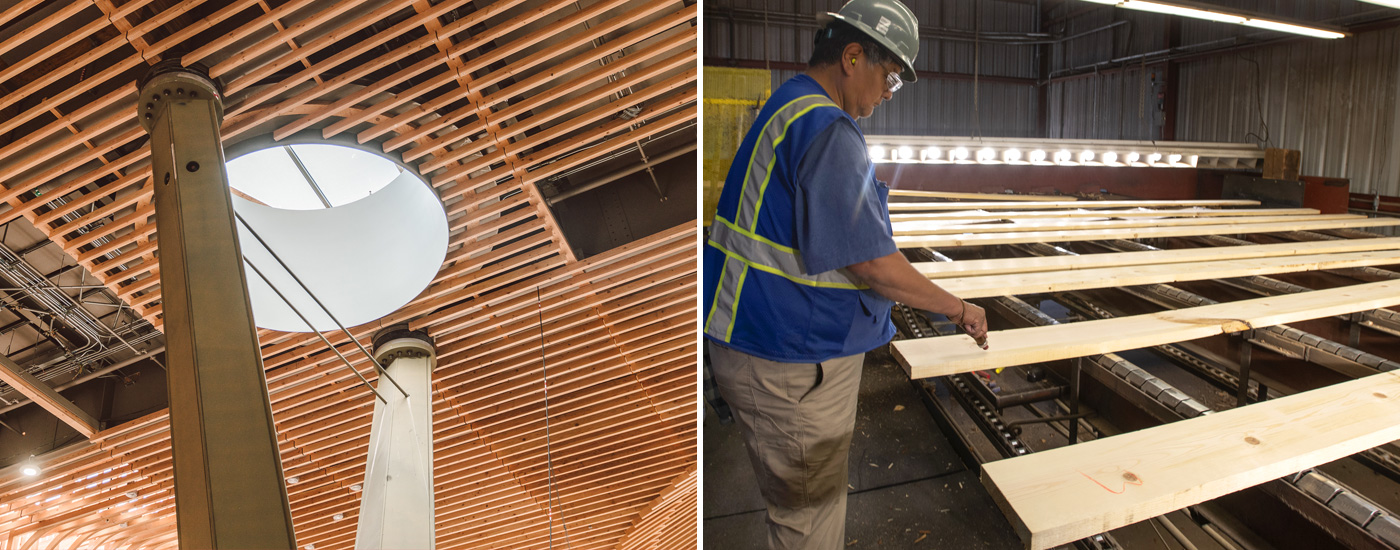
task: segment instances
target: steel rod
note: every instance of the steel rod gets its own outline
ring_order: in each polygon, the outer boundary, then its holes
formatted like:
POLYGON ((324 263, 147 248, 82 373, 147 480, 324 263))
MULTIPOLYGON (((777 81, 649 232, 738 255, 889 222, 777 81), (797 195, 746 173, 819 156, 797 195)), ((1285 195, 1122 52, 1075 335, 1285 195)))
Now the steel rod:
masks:
POLYGON ((373 387, 365 377, 359 373, 343 354, 325 338, 323 334, 313 326, 304 316, 272 283, 254 264, 244 258, 244 263, 250 267, 277 295, 300 319, 308 325, 312 330, 344 363, 380 401, 387 404, 387 400, 373 387))
MULTIPOLYGON (((317 305, 357 347, 370 361, 375 367, 380 376, 390 381, 406 398, 408 393, 390 376, 382 365, 374 358, 373 354, 364 348, 359 342, 338 319, 317 297, 309 288, 286 264, 280 257, 238 213, 234 212, 236 220, 243 224, 259 243, 297 283, 317 305)), ((310 329, 320 335, 319 331, 307 319, 301 318, 310 329)))

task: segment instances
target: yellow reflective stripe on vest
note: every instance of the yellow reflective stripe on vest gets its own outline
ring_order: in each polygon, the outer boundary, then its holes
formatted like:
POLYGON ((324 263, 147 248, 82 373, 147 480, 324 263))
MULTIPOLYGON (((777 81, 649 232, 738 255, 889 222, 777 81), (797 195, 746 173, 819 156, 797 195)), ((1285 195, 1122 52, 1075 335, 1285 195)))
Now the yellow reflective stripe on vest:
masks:
POLYGON ((717 224, 712 224, 708 243, 726 253, 731 258, 738 258, 747 266, 780 276, 795 283, 813 287, 851 289, 863 289, 867 287, 858 283, 856 278, 844 268, 806 276, 800 253, 794 249, 782 246, 736 227, 730 222, 716 216, 717 224))
POLYGON ((796 98, 779 109, 766 123, 755 145, 748 163, 741 195, 733 220, 738 227, 745 227, 751 231, 755 228, 764 192, 771 177, 771 171, 776 161, 776 148, 785 139, 788 128, 799 118, 815 108, 825 106, 837 107, 826 95, 815 94, 796 98))

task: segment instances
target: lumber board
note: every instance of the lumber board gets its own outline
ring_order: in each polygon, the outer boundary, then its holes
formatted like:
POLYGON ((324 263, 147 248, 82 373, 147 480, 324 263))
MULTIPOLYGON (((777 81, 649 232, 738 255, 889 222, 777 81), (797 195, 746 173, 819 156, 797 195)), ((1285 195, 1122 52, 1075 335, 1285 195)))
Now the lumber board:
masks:
POLYGON ((1276 243, 1244 246, 1224 246, 1180 249, 1090 254, 1074 256, 1055 256, 962 260, 950 262, 917 262, 912 265, 927 277, 936 280, 966 277, 977 277, 1018 273, 1036 273, 1142 265, 1154 265, 1219 260, 1263 258, 1299 255, 1391 250, 1400 249, 1400 237, 1276 243))
POLYGON ((1191 200, 1123 200, 1081 201, 1009 202, 893 202, 888 205, 891 212, 946 211, 976 209, 991 210, 1089 208, 1181 207, 1198 206, 1258 206, 1259 201, 1235 199, 1193 199, 1191 200))
POLYGON ((961 200, 1004 201, 1045 202, 1060 202, 1068 200, 1077 200, 1072 197, 1041 195, 1007 194, 993 193, 973 193, 915 190, 908 190, 892 189, 889 196, 904 197, 935 198, 961 200))
POLYGON ((1188 208, 1160 209, 1141 208, 1092 210, 1088 209, 989 211, 980 209, 957 211, 917 213, 895 213, 890 215, 892 222, 960 220, 997 220, 1092 218, 1108 219, 1129 218, 1228 217, 1296 215, 1320 214, 1319 210, 1308 208, 1233 208, 1229 209, 1190 207, 1188 208))
POLYGON ((994 331, 989 334, 990 349, 984 351, 967 335, 959 335, 899 341, 892 344, 894 354, 911 378, 924 378, 1129 350, 1184 341, 1294 322, 1392 306, 1400 305, 1400 281, 1392 280, 1301 293, 1260 298, 1132 316, 1045 326, 994 331))
POLYGON ((45 409, 85 437, 93 437, 98 431, 97 421, 89 414, 45 383, 5 356, 0 356, 0 379, 25 396, 45 409))
POLYGON ((1326 220, 1249 224, 1226 224, 1180 227, 1124 228, 1085 230, 1036 231, 1001 233, 916 236, 897 236, 893 238, 899 248, 933 247, 938 248, 1023 243, 1036 243, 1148 238, 1302 231, 1330 229, 1375 227, 1400 225, 1400 218, 1363 218, 1358 219, 1326 220))
POLYGON ((1168 219, 1143 218, 1120 220, 1091 220, 1077 219, 1059 220, 1053 219, 1022 221, 1015 220, 978 223, 974 221, 957 222, 943 221, 921 221, 892 223, 894 236, 1003 233, 1023 231, 1071 231, 1103 229, 1155 227, 1186 227, 1190 226, 1283 223, 1302 221, 1365 219, 1365 216, 1349 214, 1325 214, 1300 216, 1272 216, 1229 218, 1190 218, 1168 219))
POLYGON ((1387 372, 1226 411, 1075 445, 984 464, 982 480, 1028 547, 1034 550, 1049 548, 1193 505, 1347 456, 1400 438, 1400 372, 1387 372))
POLYGON ((1183 263, 1099 268, 1022 274, 1013 274, 947 279, 939 283, 944 289, 964 299, 1149 284, 1226 278, 1372 266, 1400 264, 1400 250, 1387 250, 1261 258, 1244 260, 1236 259, 1183 263))

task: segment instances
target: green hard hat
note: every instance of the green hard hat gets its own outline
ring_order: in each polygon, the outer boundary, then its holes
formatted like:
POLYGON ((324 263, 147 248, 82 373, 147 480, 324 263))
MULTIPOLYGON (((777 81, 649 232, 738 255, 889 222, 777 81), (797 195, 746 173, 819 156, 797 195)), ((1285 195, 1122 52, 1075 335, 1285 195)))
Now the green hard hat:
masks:
POLYGON ((870 36, 896 56, 903 68, 900 76, 906 81, 913 82, 918 80, 913 65, 919 50, 918 20, 911 10, 898 0, 850 0, 836 13, 829 13, 817 16, 819 22, 824 26, 835 20, 841 20, 870 36))

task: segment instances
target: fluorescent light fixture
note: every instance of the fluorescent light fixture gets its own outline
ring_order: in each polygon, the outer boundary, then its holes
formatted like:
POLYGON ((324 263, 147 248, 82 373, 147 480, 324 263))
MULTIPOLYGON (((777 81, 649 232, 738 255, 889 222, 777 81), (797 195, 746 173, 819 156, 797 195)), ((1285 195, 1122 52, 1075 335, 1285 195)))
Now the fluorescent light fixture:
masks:
POLYGON ((1078 162, 1082 164, 1089 163, 1093 161, 1095 157, 1094 152, 1086 150, 1080 153, 1078 157, 1078 162))
POLYGON ((1122 8, 1201 19, 1219 22, 1241 24, 1246 21, 1246 17, 1204 10, 1138 0, 1128 0, 1120 4, 1122 8))
MULTIPOLYGON (((1084 0, 1093 3, 1116 6, 1122 8, 1191 18, 1224 23, 1238 24, 1275 31, 1328 39, 1342 38, 1347 34, 1323 29, 1257 18, 1250 15, 1244 15, 1213 10, 1145 0, 1084 0)), ((1400 8, 1400 0, 1363 0, 1377 4, 1400 8)))
POLYGON ((1394 8, 1400 9, 1400 0, 1362 0, 1362 1, 1378 5, 1394 8))
POLYGON ((1046 161, 1047 155, 1045 151, 1041 150, 1034 150, 1029 154, 1029 159, 1032 164, 1049 164, 1046 161))
POLYGON ((880 146, 872 146, 868 149, 869 155, 872 160, 880 160, 884 158, 885 153, 885 149, 880 146))
POLYGON ((1055 164, 1064 165, 1076 165, 1073 161, 1073 156, 1071 152, 1066 150, 1063 150, 1056 152, 1053 158, 1055 164))
POLYGON ((959 147, 951 152, 950 156, 952 161, 959 162, 966 162, 969 154, 967 148, 959 147))
POLYGON ((914 157, 912 147, 904 146, 897 149, 899 154, 899 159, 906 160, 913 160, 914 157))
POLYGON ((982 148, 977 153, 977 162, 983 164, 998 164, 1002 162, 998 159, 995 150, 988 148, 982 148))
POLYGON ((1147 164, 1155 166, 1163 159, 1163 155, 1159 153, 1153 153, 1148 155, 1146 160, 1147 164))
POLYGON ((1248 26, 1270 30, 1328 39, 1335 39, 1345 37, 1343 33, 1312 28, 1302 26, 1259 19, 1248 19, 1243 24, 1248 26))
POLYGON ((922 158, 925 162, 938 160, 941 157, 942 153, 941 149, 937 147, 929 147, 922 150, 922 158))
POLYGON ((1110 166, 1122 166, 1122 164, 1117 161, 1117 154, 1114 152, 1105 152, 1102 156, 1103 164, 1110 166))
POLYGON ((1021 159, 1021 153, 1019 149, 1011 148, 1004 151, 1002 156, 1004 162, 1015 164, 1025 164, 1021 159))

